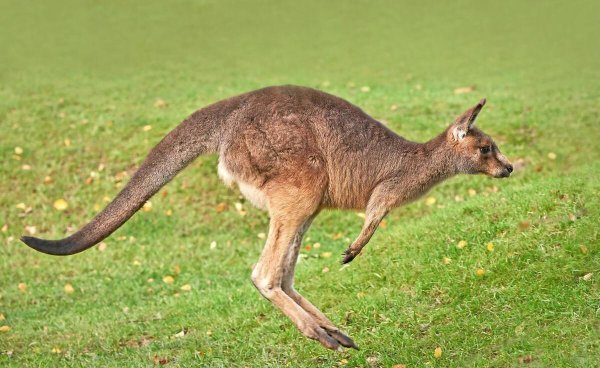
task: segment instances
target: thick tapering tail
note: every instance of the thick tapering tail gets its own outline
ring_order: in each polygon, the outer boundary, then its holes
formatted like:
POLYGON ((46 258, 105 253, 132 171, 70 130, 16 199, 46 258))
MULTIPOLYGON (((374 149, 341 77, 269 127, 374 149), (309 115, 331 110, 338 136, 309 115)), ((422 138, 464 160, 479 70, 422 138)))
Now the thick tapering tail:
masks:
POLYGON ((215 104, 193 114, 172 131, 155 147, 151 151, 136 173, 115 199, 90 222, 71 236, 60 240, 46 240, 25 236, 20 239, 30 247, 41 252, 52 255, 69 255, 84 251, 103 240, 123 224, 144 205, 146 201, 158 191, 192 161, 201 154, 215 152, 218 147, 221 121, 215 121, 219 111, 215 111, 215 104))

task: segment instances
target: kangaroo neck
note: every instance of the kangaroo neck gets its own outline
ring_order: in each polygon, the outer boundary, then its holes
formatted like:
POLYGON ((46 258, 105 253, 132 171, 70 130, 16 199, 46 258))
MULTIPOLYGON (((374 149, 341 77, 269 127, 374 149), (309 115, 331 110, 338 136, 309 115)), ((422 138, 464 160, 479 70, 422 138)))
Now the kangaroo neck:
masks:
POLYGON ((409 191, 412 192, 411 197, 417 197, 423 194, 435 185, 457 174, 458 172, 455 161, 447 144, 444 133, 424 143, 411 142, 403 140, 399 140, 399 146, 390 157, 394 164, 400 180, 409 191))

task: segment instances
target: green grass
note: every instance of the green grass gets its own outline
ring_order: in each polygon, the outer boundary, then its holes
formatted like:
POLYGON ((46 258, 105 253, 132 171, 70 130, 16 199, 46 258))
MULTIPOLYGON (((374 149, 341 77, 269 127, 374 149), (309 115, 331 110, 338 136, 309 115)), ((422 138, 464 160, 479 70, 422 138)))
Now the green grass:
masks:
POLYGON ((1 225, 7 224, 0 236, 0 326, 10 326, 10 332, 0 332, 0 366, 152 366, 165 357, 168 366, 372 366, 507 367, 591 367, 600 365, 600 245, 598 226, 600 219, 600 125, 597 2, 526 4, 517 2, 489 5, 468 1, 424 5, 390 2, 267 3, 196 1, 144 2, 144 6, 119 2, 35 2, 27 6, 4 0, 0 6, 2 57, 0 61, 0 185, 1 225), (440 132, 453 118, 484 96, 489 100, 477 123, 520 168, 508 181, 470 176, 456 177, 430 191, 436 202, 430 207, 422 200, 392 212, 364 251, 348 268, 339 266, 340 254, 359 231, 362 219, 352 212, 332 211, 318 216, 304 243, 322 246, 303 250, 297 273, 297 287, 360 345, 361 351, 332 352, 301 336, 291 323, 255 291, 248 276, 259 255, 269 219, 218 181, 214 156, 201 157, 152 200, 152 211, 139 213, 98 248, 71 257, 55 258, 32 251, 17 240, 32 225, 40 237, 61 238, 89 220, 118 190, 120 172, 131 173, 157 141, 192 111, 216 100, 267 85, 288 83, 317 87, 350 100, 409 139, 423 141, 440 132), (65 212, 55 210, 52 203, 62 197, 70 204, 65 212), (454 88, 475 85, 473 93, 455 94, 454 88), (233 204, 241 201, 248 214, 240 217, 233 204), (159 97, 168 103, 164 108, 153 106, 159 97), (434 348, 442 347, 442 358, 434 358, 434 348), (164 276, 174 276, 174 284, 163 283, 164 276), (74 293, 65 293, 64 284, 72 284, 74 293), (229 206, 222 213, 216 210, 221 202, 229 206), (455 247, 461 239, 469 243, 462 249, 455 247), (484 277, 476 277, 477 268, 485 269, 484 277), (93 170, 98 178, 85 184, 93 170), (493 241, 493 253, 485 249, 493 241))

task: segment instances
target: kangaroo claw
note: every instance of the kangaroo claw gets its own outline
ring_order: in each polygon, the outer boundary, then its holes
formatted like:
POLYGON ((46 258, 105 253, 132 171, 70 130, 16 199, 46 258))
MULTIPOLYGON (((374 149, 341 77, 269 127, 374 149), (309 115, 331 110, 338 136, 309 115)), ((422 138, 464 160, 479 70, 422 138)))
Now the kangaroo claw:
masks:
POLYGON ((352 339, 340 331, 338 330, 335 331, 326 329, 327 333, 336 340, 343 346, 347 348, 354 348, 352 349, 360 350, 359 348, 352 339))

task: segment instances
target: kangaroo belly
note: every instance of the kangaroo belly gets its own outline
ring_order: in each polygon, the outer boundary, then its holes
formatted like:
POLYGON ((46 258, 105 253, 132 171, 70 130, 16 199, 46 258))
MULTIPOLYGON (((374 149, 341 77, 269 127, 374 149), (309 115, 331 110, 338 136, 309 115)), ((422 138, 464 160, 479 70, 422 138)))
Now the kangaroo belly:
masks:
POLYGON ((268 203, 267 199, 266 194, 262 191, 256 186, 249 183, 243 181, 238 178, 229 170, 221 160, 218 165, 218 174, 219 176, 227 186, 232 187, 237 184, 240 191, 245 198, 256 207, 262 210, 268 210, 268 203))

